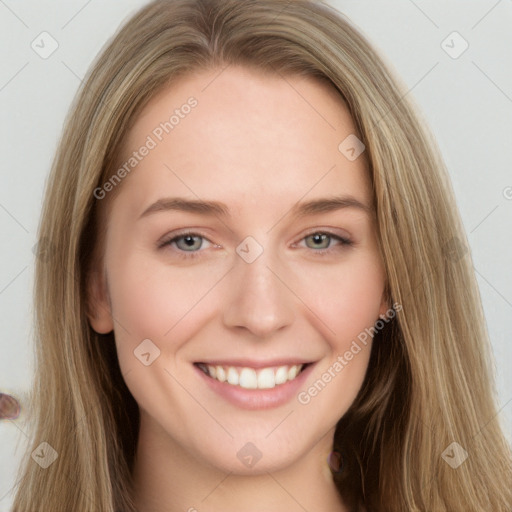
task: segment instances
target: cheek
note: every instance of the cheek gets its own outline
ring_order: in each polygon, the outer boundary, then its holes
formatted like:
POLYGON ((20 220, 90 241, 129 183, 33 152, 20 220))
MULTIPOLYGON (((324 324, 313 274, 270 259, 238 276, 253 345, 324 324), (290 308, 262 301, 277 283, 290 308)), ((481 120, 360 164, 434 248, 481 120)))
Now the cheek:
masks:
POLYGON ((324 267, 308 274, 307 284, 304 279, 302 292, 304 299, 318 317, 315 323, 317 329, 322 331, 325 340, 329 347, 326 356, 316 368, 298 395, 297 400, 305 410, 323 416, 325 422, 336 423, 354 401, 363 383, 371 353, 373 328, 380 312, 385 280, 383 269, 378 258, 374 255, 361 255, 361 257, 352 259, 349 266, 337 265, 328 270, 324 267))
POLYGON ((340 351, 366 329, 373 326, 379 315, 382 303, 385 280, 383 269, 377 256, 373 254, 355 255, 345 264, 327 266, 317 265, 306 272, 307 277, 296 280, 300 285, 299 293, 304 302, 309 305, 324 325, 322 330, 326 339, 330 341, 332 348, 340 351))
POLYGON ((183 336, 176 338, 176 333, 186 324, 191 313, 223 274, 200 265, 186 269, 177 267, 173 268, 154 261, 141 252, 134 252, 112 264, 109 274, 109 290, 112 306, 112 311, 116 324, 116 337, 120 346, 120 359, 123 351, 131 351, 145 339, 155 340, 161 350, 176 351, 183 336), (166 340, 165 346, 160 340, 166 340))

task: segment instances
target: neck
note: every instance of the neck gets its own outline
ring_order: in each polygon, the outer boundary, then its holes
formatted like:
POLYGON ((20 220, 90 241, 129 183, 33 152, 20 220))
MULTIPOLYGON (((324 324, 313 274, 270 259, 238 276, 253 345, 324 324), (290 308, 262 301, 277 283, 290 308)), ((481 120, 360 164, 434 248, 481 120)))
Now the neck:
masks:
POLYGON ((197 459, 159 428, 141 411, 141 422, 133 474, 136 504, 139 512, 238 512, 250 506, 251 512, 303 512, 308 509, 317 512, 348 512, 334 484, 327 462, 327 457, 331 449, 334 430, 325 435, 306 455, 287 467, 274 471, 261 471, 246 476, 222 470, 197 459))

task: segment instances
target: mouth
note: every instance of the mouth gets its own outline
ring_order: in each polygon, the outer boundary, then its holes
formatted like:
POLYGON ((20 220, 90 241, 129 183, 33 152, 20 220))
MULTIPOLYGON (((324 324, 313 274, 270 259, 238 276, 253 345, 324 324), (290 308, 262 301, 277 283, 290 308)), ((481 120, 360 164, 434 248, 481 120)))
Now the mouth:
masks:
POLYGON ((198 368, 208 377, 221 383, 240 388, 251 390, 260 390, 276 388, 296 379, 312 363, 283 364, 284 365, 261 367, 257 368, 248 366, 237 366, 199 362, 193 364, 198 368))

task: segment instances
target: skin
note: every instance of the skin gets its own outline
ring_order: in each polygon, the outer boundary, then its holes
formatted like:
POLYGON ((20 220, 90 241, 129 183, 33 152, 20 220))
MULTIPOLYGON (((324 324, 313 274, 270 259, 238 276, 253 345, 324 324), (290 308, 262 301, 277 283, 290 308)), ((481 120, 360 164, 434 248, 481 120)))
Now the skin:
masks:
POLYGON ((339 143, 356 130, 346 106, 334 89, 308 78, 271 76, 236 66, 188 75, 151 99, 138 118, 126 139, 120 161, 125 161, 170 114, 194 95, 199 104, 151 151, 124 180, 109 207, 101 264, 89 281, 92 300, 91 325, 100 334, 114 330, 119 362, 127 385, 139 405, 142 420, 133 475, 140 512, 246 510, 256 512, 284 510, 347 511, 334 485, 326 460, 332 446, 335 425, 354 400, 362 384, 368 364, 372 339, 308 404, 300 404, 296 396, 282 406, 258 410, 238 408, 208 387, 193 362, 237 357, 258 358, 298 357, 316 363, 300 391, 308 390, 366 328, 372 327, 389 306, 384 297, 385 275, 377 244, 374 221, 365 210, 350 207, 298 217, 290 212, 295 203, 340 195, 350 196, 370 207, 371 191, 365 154, 350 162, 338 149, 339 143), (225 217, 178 211, 162 211, 139 218, 146 208, 161 197, 223 201, 230 213, 225 217), (157 242, 177 236, 184 227, 206 238, 193 259, 182 258, 187 246, 182 240, 160 248, 157 242), (263 253, 250 264, 238 255, 235 248, 249 235, 263 248, 263 253), (143 339, 151 339, 161 352, 148 367, 133 355, 143 339), (251 468, 243 464, 236 453, 249 441, 261 452, 261 459, 251 468), (325 232, 351 239, 352 245, 343 245, 335 238, 320 243, 307 235, 325 232))

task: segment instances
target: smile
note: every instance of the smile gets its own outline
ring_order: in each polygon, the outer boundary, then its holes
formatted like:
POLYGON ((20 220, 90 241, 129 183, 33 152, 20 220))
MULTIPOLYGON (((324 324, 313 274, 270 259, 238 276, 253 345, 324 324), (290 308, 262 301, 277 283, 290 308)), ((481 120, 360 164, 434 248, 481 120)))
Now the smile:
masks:
POLYGON ((212 365, 205 363, 196 363, 197 367, 201 369, 208 376, 220 382, 246 389, 270 389, 294 380, 303 370, 308 364, 281 365, 283 366, 258 368, 216 365, 212 365))
MULTIPOLYGON (((203 381, 209 391, 238 408, 250 410, 259 410, 275 408, 291 402, 295 398, 315 367, 316 362, 295 358, 277 358, 273 360, 260 360, 238 359, 195 362, 193 365, 199 378, 203 381)), ((214 400, 214 397, 209 395, 207 400, 214 400)))

